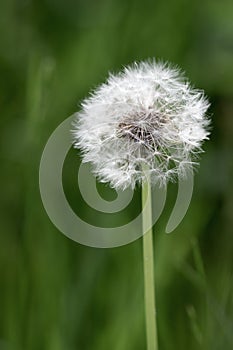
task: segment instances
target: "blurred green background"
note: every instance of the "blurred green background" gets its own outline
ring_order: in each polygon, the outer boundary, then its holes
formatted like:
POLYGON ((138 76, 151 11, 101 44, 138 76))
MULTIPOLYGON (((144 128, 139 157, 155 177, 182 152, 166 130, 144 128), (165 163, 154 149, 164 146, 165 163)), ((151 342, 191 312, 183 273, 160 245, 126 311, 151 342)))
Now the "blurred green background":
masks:
MULTIPOLYGON (((0 16, 0 58, 1 162, 0 311, 0 350, 106 350, 145 350, 145 335, 141 239, 129 245, 112 249, 98 249, 82 246, 68 239, 55 228, 47 216, 40 198, 38 182, 38 171, 41 154, 48 137, 61 122, 79 108, 80 101, 97 85, 107 77, 108 71, 116 72, 128 63, 153 57, 170 61, 181 66, 196 87, 205 89, 211 103, 212 133, 211 140, 205 144, 200 167, 196 175, 193 199, 187 214, 180 226, 170 235, 163 234, 176 196, 176 185, 169 185, 169 195, 163 215, 155 226, 156 283, 158 312, 159 341, 161 350, 209 349, 214 350, 233 350, 233 196, 232 183, 233 119, 233 2, 229 0, 177 1, 101 0, 40 0, 2 0, 0 16)), ((64 186, 67 197, 76 212, 80 207, 80 195, 76 187, 76 174, 79 158, 76 151, 70 150, 64 169, 64 186)), ((129 218, 138 210, 138 197, 136 192, 133 208, 123 213, 124 219, 129 218)), ((82 205, 80 215, 88 217, 89 209, 82 205)), ((102 195, 113 195, 105 186, 102 195)), ((103 216, 99 221, 106 222, 103 216)))

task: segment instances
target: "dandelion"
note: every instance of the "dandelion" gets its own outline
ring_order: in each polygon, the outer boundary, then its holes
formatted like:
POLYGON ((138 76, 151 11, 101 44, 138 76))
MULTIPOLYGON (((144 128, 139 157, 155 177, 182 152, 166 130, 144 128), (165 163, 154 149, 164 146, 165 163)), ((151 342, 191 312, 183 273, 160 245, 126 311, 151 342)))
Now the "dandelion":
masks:
POLYGON ((193 89, 177 68, 170 68, 168 64, 143 62, 124 69, 118 76, 110 75, 106 83, 97 88, 82 104, 82 111, 78 113, 74 133, 75 142, 74 146, 82 150, 84 162, 90 162, 93 167, 93 172, 101 182, 108 183, 115 189, 125 189, 129 187, 134 188, 137 183, 142 183, 145 178, 143 166, 148 169, 152 185, 156 183, 166 184, 168 180, 174 181, 179 176, 185 176, 189 167, 197 163, 197 156, 201 151, 202 142, 209 137, 208 127, 209 121, 205 114, 208 107, 208 103, 202 91, 193 89))
POLYGON ((151 227, 143 236, 144 280, 147 341, 147 350, 158 350, 155 305, 153 243, 151 217, 151 185, 157 184, 164 185, 170 180, 175 181, 177 177, 185 177, 189 169, 197 163, 198 156, 202 149, 202 144, 209 136, 209 120, 206 115, 209 104, 202 91, 192 88, 179 69, 171 67, 166 63, 148 62, 136 63, 130 67, 126 67, 119 75, 110 75, 106 82, 97 88, 90 97, 84 100, 82 104, 82 110, 78 113, 73 133, 74 137, 74 147, 81 149, 84 161, 92 164, 94 173, 101 182, 108 183, 115 189, 120 189, 124 190, 130 186, 133 190, 136 184, 142 184, 142 205, 145 209, 145 202, 149 201, 148 209, 143 211, 143 227, 151 227))

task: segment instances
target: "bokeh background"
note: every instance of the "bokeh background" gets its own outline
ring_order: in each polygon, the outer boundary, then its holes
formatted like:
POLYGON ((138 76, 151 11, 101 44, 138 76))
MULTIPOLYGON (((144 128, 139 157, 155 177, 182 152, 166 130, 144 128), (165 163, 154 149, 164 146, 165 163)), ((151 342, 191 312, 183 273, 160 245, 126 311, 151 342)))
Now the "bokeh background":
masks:
MULTIPOLYGON (((205 144, 200 167, 196 175, 193 199, 186 217, 178 228, 168 236, 164 232, 177 192, 176 185, 169 185, 169 195, 163 215, 155 226, 155 270, 158 312, 159 341, 161 350, 209 350, 233 350, 233 191, 232 187, 233 111, 233 2, 229 0, 177 1, 105 0, 40 0, 2 0, 0 15, 0 73, 1 179, 0 294, 0 350, 7 350, 127 350, 145 350, 145 333, 141 239, 129 245, 112 249, 98 249, 82 246, 68 239, 55 228, 48 218, 41 202, 38 183, 38 171, 41 154, 49 135, 64 119, 79 109, 80 102, 90 90, 106 79, 108 71, 117 72, 125 65, 135 61, 154 57, 170 61, 181 66, 196 87, 205 89, 211 103, 212 133, 211 140, 205 144)), ((76 182, 77 169, 80 161, 77 151, 70 150, 64 168, 64 189, 74 210, 88 220, 90 209, 81 201, 76 182)), ((120 214, 119 220, 130 218, 140 209, 140 193, 136 193, 131 208, 120 214)), ((114 194, 108 187, 99 185, 99 191, 110 201, 114 194)), ((111 223, 111 218, 96 215, 99 224, 111 223)))

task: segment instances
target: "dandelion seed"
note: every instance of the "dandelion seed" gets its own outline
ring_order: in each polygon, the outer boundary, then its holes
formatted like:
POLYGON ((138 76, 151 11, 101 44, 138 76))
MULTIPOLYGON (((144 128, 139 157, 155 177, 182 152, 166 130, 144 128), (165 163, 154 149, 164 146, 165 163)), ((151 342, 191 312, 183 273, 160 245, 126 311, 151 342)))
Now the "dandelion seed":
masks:
POLYGON ((157 183, 162 185, 181 176, 185 176, 189 168, 196 164, 196 157, 202 151, 201 147, 204 140, 208 139, 209 120, 206 115, 209 104, 202 91, 193 89, 177 68, 172 68, 167 64, 159 63, 155 62, 143 62, 126 68, 116 76, 110 75, 106 83, 97 88, 92 95, 83 102, 82 109, 77 115, 74 133, 74 146, 82 150, 83 161, 92 163, 95 175, 103 182, 109 182, 112 187, 116 189, 134 188, 137 183, 143 183, 142 190, 142 204, 144 276, 145 304, 147 349, 158 350, 157 330, 155 308, 154 269, 152 223, 151 218, 152 206, 150 186, 157 183))
POLYGON ((117 189, 134 188, 136 183, 140 183, 144 180, 143 164, 148 169, 152 185, 156 183, 166 184, 168 180, 174 181, 177 176, 185 176, 188 168, 196 163, 196 156, 202 151, 201 147, 204 140, 208 139, 209 132, 208 130, 209 120, 205 115, 209 105, 202 91, 193 89, 177 68, 172 68, 167 64, 152 62, 136 63, 130 67, 126 67, 119 75, 110 75, 106 82, 97 88, 82 104, 82 109, 77 115, 74 133, 74 146, 82 150, 83 162, 92 162, 94 174, 103 182, 109 182, 112 187, 117 189))

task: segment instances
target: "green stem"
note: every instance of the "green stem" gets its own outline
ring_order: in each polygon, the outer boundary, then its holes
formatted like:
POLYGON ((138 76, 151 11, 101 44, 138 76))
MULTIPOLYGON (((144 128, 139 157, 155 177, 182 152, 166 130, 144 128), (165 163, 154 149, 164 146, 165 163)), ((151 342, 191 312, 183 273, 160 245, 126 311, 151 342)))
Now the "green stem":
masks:
POLYGON ((147 346, 147 350, 158 350, 157 331, 156 321, 155 298, 154 275, 154 268, 153 245, 152 216, 152 211, 151 190, 150 181, 147 175, 147 180, 143 183, 142 188, 142 198, 143 232, 145 232, 143 236, 143 252, 144 274, 144 291, 145 305, 146 327, 147 346))

